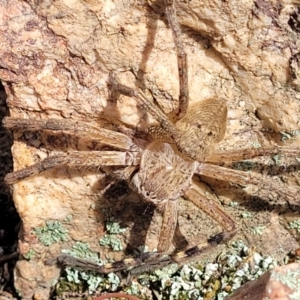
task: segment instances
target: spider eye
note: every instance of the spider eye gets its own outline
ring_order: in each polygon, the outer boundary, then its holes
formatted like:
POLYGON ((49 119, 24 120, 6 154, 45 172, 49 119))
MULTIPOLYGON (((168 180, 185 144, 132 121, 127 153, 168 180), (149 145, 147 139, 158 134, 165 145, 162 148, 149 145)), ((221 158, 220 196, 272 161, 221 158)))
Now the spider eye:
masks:
POLYGON ((196 128, 200 128, 199 129, 203 126, 200 124, 195 125, 198 127, 196 128))

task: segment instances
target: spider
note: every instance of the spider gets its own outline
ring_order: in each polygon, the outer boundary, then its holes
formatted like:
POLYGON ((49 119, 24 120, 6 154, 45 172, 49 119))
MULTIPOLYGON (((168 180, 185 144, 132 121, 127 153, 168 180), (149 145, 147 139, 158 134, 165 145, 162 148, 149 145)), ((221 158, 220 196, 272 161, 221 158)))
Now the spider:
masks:
POLYGON ((273 184, 259 174, 230 169, 217 164, 235 161, 253 158, 257 156, 270 155, 281 153, 292 155, 299 153, 300 149, 283 147, 278 146, 222 152, 215 151, 217 145, 224 137, 226 129, 227 113, 226 99, 222 98, 206 99, 189 105, 187 58, 181 38, 181 31, 176 15, 174 4, 172 0, 165 0, 166 14, 173 35, 176 48, 180 91, 178 108, 168 117, 162 109, 141 92, 128 87, 120 83, 114 74, 110 75, 108 84, 113 95, 120 93, 137 99, 144 110, 154 116, 160 125, 147 128, 150 141, 103 128, 97 128, 85 123, 59 119, 37 120, 17 119, 9 117, 5 118, 3 123, 6 129, 28 131, 57 131, 75 135, 79 133, 84 134, 102 143, 112 147, 111 151, 71 151, 65 155, 57 155, 48 157, 40 162, 9 174, 5 178, 6 183, 10 185, 18 181, 55 167, 66 166, 73 168, 84 168, 103 169, 117 179, 126 179, 131 187, 144 197, 146 201, 153 203, 163 212, 163 219, 156 254, 144 255, 142 259, 130 259, 100 267, 100 272, 107 273, 116 270, 120 270, 162 257, 169 251, 177 224, 177 199, 182 196, 189 200, 222 226, 223 231, 210 238, 206 244, 197 246, 171 256, 171 261, 179 261, 185 258, 198 254, 202 249, 230 239, 238 229, 237 223, 229 214, 225 212, 217 202, 209 199, 202 190, 195 174, 203 175, 235 184, 245 185, 250 184, 257 185, 264 189, 272 190, 292 203, 299 203, 299 196, 282 186, 273 184))

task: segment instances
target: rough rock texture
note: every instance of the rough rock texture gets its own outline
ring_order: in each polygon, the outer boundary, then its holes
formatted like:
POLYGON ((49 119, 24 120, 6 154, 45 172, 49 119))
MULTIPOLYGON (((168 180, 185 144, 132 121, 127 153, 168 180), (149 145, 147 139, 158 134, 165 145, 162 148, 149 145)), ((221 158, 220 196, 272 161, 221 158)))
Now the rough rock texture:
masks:
MULTIPOLYGON (((122 82, 130 86, 143 88, 147 94, 152 95, 167 112, 175 107, 178 94, 178 81, 175 50, 171 32, 166 23, 162 1, 104 1, 57 0, 37 1, 0 0, 0 77, 5 86, 12 117, 37 119, 60 118, 78 120, 104 127, 104 120, 117 120, 140 129, 155 121, 150 116, 146 116, 134 99, 123 97, 117 102, 110 101, 107 80, 109 71, 114 71, 122 82)), ((179 21, 183 27, 184 44, 188 55, 190 98, 195 101, 221 95, 227 99, 229 108, 227 135, 219 148, 228 149, 251 147, 259 143, 266 145, 274 143, 297 145, 300 141, 295 135, 300 128, 299 9, 296 2, 289 1, 206 1, 176 1, 179 21), (282 142, 280 132, 291 139, 282 142), (259 136, 258 130, 271 130, 259 136)), ((89 242, 93 250, 106 253, 107 249, 100 247, 98 242, 103 233, 103 222, 106 218, 103 208, 113 207, 111 214, 117 216, 121 224, 128 227, 127 241, 133 249, 146 242, 151 249, 156 247, 160 219, 159 215, 155 216, 149 235, 145 239, 152 213, 148 205, 143 205, 137 196, 127 191, 117 200, 100 197, 99 193, 105 185, 103 174, 80 170, 76 171, 59 167, 13 185, 14 201, 23 222, 19 244, 20 254, 26 254, 31 248, 37 253, 35 259, 19 261, 15 273, 15 284, 24 299, 48 299, 50 288, 58 277, 60 271, 56 268, 43 266, 44 259, 57 255, 61 249, 69 248, 77 241, 89 242), (69 241, 46 247, 41 244, 32 229, 44 225, 46 220, 59 220, 69 231, 69 241), (69 214, 73 217, 70 222, 66 218, 69 214)), ((241 221, 242 232, 257 249, 281 257, 297 246, 297 240, 282 225, 283 219, 277 212, 285 208, 285 200, 275 198, 252 187, 233 187, 226 183, 205 179, 226 205, 232 201, 241 203, 238 207, 227 208, 238 221, 244 211, 251 212, 252 217, 241 221), (263 235, 250 235, 250 229, 259 225, 265 226, 263 235), (258 198, 250 198, 253 193, 267 200, 271 198, 273 206, 258 198)), ((73 149, 96 149, 97 145, 78 138, 37 133, 15 133, 15 142, 13 148, 14 166, 16 170, 34 163, 52 154, 73 149)), ((180 228, 188 242, 195 242, 198 235, 215 232, 217 225, 183 199, 180 203, 179 222, 180 228)), ((275 174, 273 181, 284 182, 287 187, 296 190, 299 185, 299 177, 295 160, 290 161, 283 159, 279 162, 269 158, 257 161, 258 165, 263 164, 263 175, 275 174), (294 166, 286 169, 286 165, 292 162, 294 166)), ((120 258, 121 254, 111 254, 111 258, 120 258)), ((296 217, 292 214, 288 214, 289 221, 296 217)))
POLYGON ((285 300, 300 299, 300 263, 294 263, 285 266, 277 267, 267 272, 263 275, 257 280, 248 282, 241 287, 237 290, 230 296, 225 299, 228 300, 241 300, 239 299, 250 300, 254 299, 257 300, 262 300, 266 299, 271 300, 285 300))

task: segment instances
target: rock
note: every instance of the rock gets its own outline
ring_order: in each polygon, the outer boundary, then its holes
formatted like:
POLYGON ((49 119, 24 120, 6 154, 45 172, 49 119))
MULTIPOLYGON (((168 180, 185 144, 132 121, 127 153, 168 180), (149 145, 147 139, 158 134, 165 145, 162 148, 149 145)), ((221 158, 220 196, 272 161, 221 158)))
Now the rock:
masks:
MULTIPOLYGON (((142 88, 149 97, 153 97, 167 113, 176 107, 178 96, 178 77, 175 48, 171 31, 167 24, 162 1, 152 0, 148 1, 120 0, 85 1, 73 0, 42 1, 0 0, 0 78, 5 85, 11 117, 37 120, 53 118, 86 122, 99 128, 115 128, 108 123, 113 120, 142 131, 156 121, 143 112, 135 99, 122 96, 118 102, 111 101, 107 81, 110 70, 115 72, 121 82, 135 88, 142 88)), ((183 41, 188 57, 190 98, 192 102, 221 95, 228 100, 229 114, 227 136, 220 149, 252 148, 258 141, 257 129, 269 129, 282 133, 297 132, 300 126, 298 51, 300 43, 297 21, 297 5, 290 1, 270 1, 207 0, 203 1, 176 1, 179 22, 183 27, 183 41)), ((22 255, 35 253, 29 262, 18 262, 15 282, 23 299, 31 299, 39 285, 42 291, 35 298, 47 297, 50 283, 54 284, 60 273, 43 264, 44 260, 60 254, 62 249, 71 249, 77 241, 89 243, 93 251, 107 258, 109 250, 99 245, 99 239, 104 235, 104 223, 107 218, 107 207, 127 228, 125 241, 129 241, 130 248, 136 248, 147 241, 150 250, 155 248, 160 228, 160 220, 155 215, 152 229, 148 230, 152 214, 134 193, 126 193, 126 201, 107 200, 100 193, 105 186, 104 174, 83 169, 77 171, 63 167, 50 170, 12 185, 14 201, 24 226, 20 234, 19 250, 22 255), (68 234, 68 239, 52 245, 45 245, 36 237, 36 229, 42 227, 49 220, 59 221, 68 234), (148 231, 149 237, 140 234, 148 231)), ((31 165, 49 156, 71 150, 94 150, 102 147, 82 137, 74 137, 37 132, 23 134, 16 131, 14 145, 12 150, 15 170, 31 165)), ((188 202, 180 200, 179 223, 187 241, 204 232, 208 236, 215 231, 217 225, 188 202), (183 216, 185 210, 195 215, 190 221, 183 216)), ((213 180, 214 188, 224 203, 247 199, 254 190, 237 188, 213 180)), ((282 249, 275 255, 283 255, 298 245, 295 238, 276 220, 276 237, 271 237, 282 249), (277 237, 284 237, 284 242, 277 237)), ((260 206, 251 217, 251 227, 270 224, 268 210, 260 206)), ((297 170, 289 170, 288 175, 273 176, 272 180, 286 183, 291 188, 299 182, 297 170)), ((278 133, 271 140, 284 144, 278 133)), ((289 134, 296 146, 299 142, 298 137, 289 134)), ((236 217, 249 207, 240 206, 236 217)), ((269 145, 270 136, 264 136, 262 141, 269 145)), ((249 233, 249 225, 242 229, 249 233)), ((265 249, 263 244, 258 251, 265 249)))
POLYGON ((283 300, 300 299, 300 263, 292 263, 287 265, 273 268, 264 274, 258 279, 254 281, 247 282, 225 300, 266 300, 264 299, 272 300, 283 300))

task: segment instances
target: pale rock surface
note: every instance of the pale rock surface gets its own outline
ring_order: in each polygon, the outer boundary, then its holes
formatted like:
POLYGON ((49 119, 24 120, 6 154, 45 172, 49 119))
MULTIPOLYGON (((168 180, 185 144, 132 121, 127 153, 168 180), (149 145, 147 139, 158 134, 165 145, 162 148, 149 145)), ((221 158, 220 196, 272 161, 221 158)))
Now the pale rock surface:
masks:
MULTIPOLYGON (((12 0, 8 1, 0 0, 0 77, 6 88, 11 117, 36 119, 63 118, 88 122, 100 127, 105 123, 103 119, 121 121, 125 124, 142 129, 155 121, 144 113, 134 99, 123 97, 116 103, 110 101, 107 81, 109 72, 114 71, 122 82, 130 86, 143 88, 148 95, 152 94, 167 112, 175 108, 178 95, 178 80, 175 50, 171 32, 166 23, 162 1, 107 0, 93 1, 68 0, 24 1, 12 0)), ((299 30, 297 4, 291 1, 234 1, 176 1, 179 21, 183 27, 183 42, 188 55, 190 97, 192 102, 220 95, 228 100, 229 114, 226 140, 220 146, 223 150, 250 147, 258 143, 269 144, 275 142, 295 145, 299 144, 297 138, 284 142, 280 141, 280 134, 266 134, 261 138, 256 132, 261 129, 270 129, 277 132, 292 132, 300 129, 299 56, 299 30)), ((13 195, 15 204, 23 222, 19 245, 20 254, 25 254, 32 248, 38 255, 31 261, 19 261, 15 271, 15 284, 23 299, 48 299, 50 288, 59 277, 59 270, 55 267, 44 266, 43 259, 56 256, 63 249, 70 249, 75 241, 89 242, 92 249, 104 255, 108 250, 99 246, 99 239, 103 234, 103 222, 106 218, 102 209, 112 207, 125 226, 134 247, 144 244, 147 230, 152 216, 133 193, 123 196, 124 205, 112 203, 98 195, 105 185, 103 181, 104 175, 82 170, 75 171, 67 168, 56 168, 13 185, 13 195), (69 241, 46 247, 39 242, 33 231, 36 227, 44 225, 46 220, 59 220, 69 231, 69 241), (72 222, 65 220, 68 215, 72 215, 72 222)), ((242 221, 243 232, 258 249, 279 257, 298 246, 296 239, 283 227, 281 218, 259 207, 253 213, 253 217, 242 221), (248 229, 262 223, 268 232, 267 236, 251 236, 248 229)), ((73 149, 96 149, 95 145, 80 139, 48 138, 40 133, 16 133, 13 149, 15 171, 51 155, 73 149)), ((179 223, 188 241, 194 241, 198 235, 216 231, 216 224, 188 203, 180 200, 179 223)), ((249 194, 258 191, 247 186, 246 193, 227 184, 210 180, 211 185, 224 203, 249 199, 249 194)), ((290 171, 288 175, 274 176, 274 181, 283 181, 295 191, 300 179, 296 169, 290 171)), ((156 247, 160 219, 159 214, 153 221, 153 228, 146 241, 151 250, 156 247)), ((248 206, 228 209, 237 220, 248 206)), ((120 254, 111 254, 111 258, 120 258, 120 254)), ((285 205, 284 198, 277 205, 285 205)))
POLYGON ((258 279, 254 281, 250 281, 246 283, 231 295, 225 299, 228 300, 267 300, 293 300, 300 299, 300 263, 293 263, 283 266, 274 268, 270 270, 263 275, 258 279))

